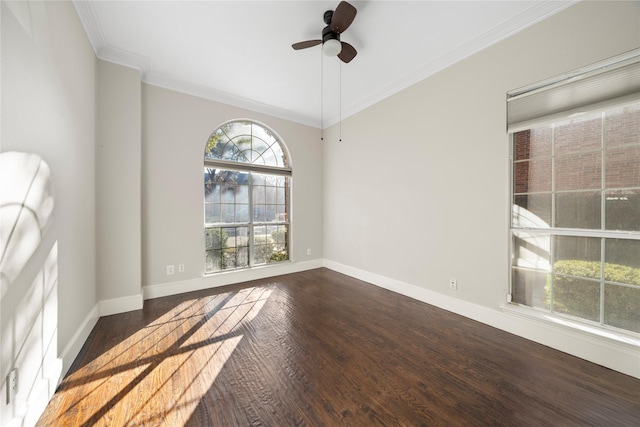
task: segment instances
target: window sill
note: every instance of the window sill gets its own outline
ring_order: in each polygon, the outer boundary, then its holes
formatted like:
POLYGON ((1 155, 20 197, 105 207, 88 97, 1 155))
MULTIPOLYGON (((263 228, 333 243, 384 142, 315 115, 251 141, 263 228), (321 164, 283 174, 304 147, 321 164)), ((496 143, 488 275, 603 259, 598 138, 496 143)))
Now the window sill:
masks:
POLYGON ((558 326, 576 332, 580 333, 592 338, 595 337, 605 339, 616 343, 623 344, 637 348, 640 348, 640 335, 632 332, 626 333, 620 331, 597 326, 545 312, 540 311, 532 308, 515 304, 509 304, 501 307, 504 313, 510 315, 535 321, 549 325, 558 326))
POLYGON ((208 272, 203 273, 203 278, 208 278, 217 276, 232 275, 235 273, 242 273, 249 274, 252 272, 259 271, 263 269, 277 268, 279 266, 289 265, 293 263, 293 261, 289 259, 290 260, 286 260, 275 262, 249 267, 240 268, 229 270, 223 270, 207 273, 208 272))

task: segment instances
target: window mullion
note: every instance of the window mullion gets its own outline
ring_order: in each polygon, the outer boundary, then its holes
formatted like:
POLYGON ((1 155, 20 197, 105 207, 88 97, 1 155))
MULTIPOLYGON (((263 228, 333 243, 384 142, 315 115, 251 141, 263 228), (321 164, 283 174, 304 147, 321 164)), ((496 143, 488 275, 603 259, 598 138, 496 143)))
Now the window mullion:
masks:
POLYGON ((600 272, 600 324, 603 325, 605 324, 604 317, 604 306, 605 302, 604 299, 605 277, 605 263, 606 255, 605 251, 606 245, 606 238, 602 237, 601 240, 601 249, 600 272))
MULTIPOLYGON (((606 163, 605 128, 605 120, 606 114, 604 111, 601 116, 601 196, 601 229, 604 233, 606 229, 606 163)), ((606 238, 601 236, 601 259, 600 290, 600 316, 599 320, 601 325, 605 324, 604 314, 605 304, 605 260, 606 256, 605 251, 606 243, 605 245, 606 238)))
MULTIPOLYGON (((554 123, 551 128, 551 228, 555 230, 556 220, 556 172, 555 174, 556 166, 555 164, 556 160, 556 127, 554 123)), ((549 262, 550 266, 549 291, 549 308, 550 312, 554 312, 555 270, 555 245, 556 239, 554 235, 550 235, 550 247, 549 262)))
POLYGON ((248 233, 249 243, 248 241, 249 251, 249 267, 253 267, 254 263, 254 252, 255 254, 254 245, 254 218, 253 211, 254 213, 253 202, 253 173, 249 172, 249 190, 248 198, 249 202, 248 211, 248 229, 249 227, 248 233))

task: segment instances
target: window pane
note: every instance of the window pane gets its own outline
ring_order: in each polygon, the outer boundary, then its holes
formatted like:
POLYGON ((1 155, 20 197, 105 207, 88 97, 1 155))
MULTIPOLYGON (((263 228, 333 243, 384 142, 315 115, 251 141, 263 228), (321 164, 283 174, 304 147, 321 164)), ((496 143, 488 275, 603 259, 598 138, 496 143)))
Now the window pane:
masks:
POLYGON ((222 269, 225 270, 246 267, 248 266, 248 231, 247 227, 226 227, 221 229, 224 236, 227 236, 225 244, 222 249, 222 269))
POLYGON ((555 191, 575 190, 598 189, 602 188, 601 168, 602 170, 601 159, 601 152, 587 153, 555 157, 555 191))
POLYGON ((555 153, 558 154, 587 151, 600 149, 602 145, 602 119, 599 117, 594 118, 590 117, 584 118, 578 117, 576 118, 556 125, 554 132, 555 153))
POLYGON ((286 226, 280 225, 273 228, 271 235, 273 242, 273 252, 270 259, 270 262, 276 262, 281 261, 288 260, 288 227, 286 226))
POLYGON ((247 246, 247 239, 248 241, 247 232, 247 227, 231 227, 223 229, 228 233, 229 237, 227 241, 227 247, 234 247, 247 246))
POLYGON ((546 290, 548 273, 542 272, 532 271, 514 268, 512 277, 513 287, 512 301, 516 303, 525 305, 536 308, 548 309, 547 294, 546 290))
POLYGON ((285 189, 282 187, 278 187, 276 190, 276 203, 279 204, 284 204, 285 200, 285 189))
POLYGON ((601 229, 601 197, 600 192, 578 192, 576 193, 561 193, 556 195, 556 200, 555 227, 566 228, 601 229))
POLYGON ((267 205, 265 206, 266 210, 266 221, 271 222, 277 221, 277 205, 267 205))
POLYGON ((632 287, 626 287, 610 284, 605 284, 604 323, 616 327, 636 332, 640 332, 640 286, 632 287))
POLYGON ((640 142, 640 103, 615 109, 607 113, 605 117, 605 146, 610 147, 628 144, 636 144, 640 142))
POLYGON ((206 250, 205 273, 211 273, 222 270, 222 255, 220 250, 206 250))
POLYGON ((249 185, 238 185, 235 189, 236 203, 241 204, 248 204, 249 202, 249 185))
POLYGON ((254 265, 264 264, 268 262, 273 252, 273 248, 271 236, 267 234, 267 226, 254 226, 254 265))
POLYGON ((236 222, 248 222, 249 220, 249 205, 247 204, 235 204, 236 212, 235 216, 236 222))
POLYGON ((279 226, 278 226, 274 236, 273 237, 275 242, 280 248, 284 248, 286 244, 287 240, 287 227, 282 225, 281 225, 279 226))
POLYGON ((265 141, 270 148, 268 151, 262 154, 265 160, 264 164, 272 166, 287 167, 288 165, 281 147, 277 142, 277 140, 270 130, 260 126, 254 125, 253 131, 255 136, 265 141))
POLYGON ((264 175, 265 183, 265 185, 270 186, 276 186, 278 181, 278 177, 274 175, 264 175))
POLYGON ((518 195, 514 197, 516 206, 514 208, 512 218, 512 225, 515 227, 549 227, 551 223, 552 201, 551 193, 547 194, 540 194, 518 195))
MULTIPOLYGON (((252 139, 252 149, 254 152, 255 157, 251 160, 254 161, 259 157, 262 157, 265 152, 265 151, 269 150, 270 143, 267 142, 261 139, 254 136, 252 139)), ((263 159, 260 163, 261 164, 266 164, 263 159)))
POLYGON ((546 271, 550 271, 550 235, 541 233, 515 232, 513 235, 513 256, 512 265, 515 266, 546 271))
POLYGON ((235 203, 235 186, 226 184, 221 186, 221 202, 224 203, 235 203))
POLYGON ((226 247, 227 237, 228 239, 228 234, 219 227, 209 228, 205 229, 205 242, 207 250, 213 249, 218 250, 226 247))
POLYGON ((249 248, 250 247, 246 246, 245 247, 241 247, 237 248, 236 257, 236 268, 245 268, 249 266, 249 248))
POLYGON ((565 236, 554 236, 554 272, 569 275, 599 279, 601 278, 601 238, 565 236))
POLYGON ((230 270, 236 268, 236 247, 227 248, 222 251, 222 270, 230 270))
POLYGON ((605 280, 620 283, 640 286, 640 240, 614 239, 605 239, 605 280))
POLYGON ((228 223, 234 223, 235 221, 235 204, 229 203, 224 203, 226 204, 221 204, 221 221, 219 222, 228 223))
POLYGON ((218 203, 220 202, 220 189, 218 185, 217 186, 215 181, 216 173, 216 169, 208 168, 204 168, 204 186, 205 202, 218 203))
POLYGON ((220 222, 220 204, 216 203, 205 203, 205 223, 209 224, 214 223, 220 222))
POLYGON ((539 157, 551 157, 552 153, 552 127, 546 126, 522 131, 514 134, 514 156, 515 160, 524 160, 539 157))
POLYGON ((253 218, 255 222, 265 222, 266 220, 266 209, 265 205, 256 205, 255 207, 254 205, 253 213, 254 217, 253 218))
POLYGON ((271 186, 267 186, 266 188, 265 186, 266 196, 265 203, 272 204, 276 203, 276 199, 277 187, 271 186))
MULTIPOLYGON (((606 188, 640 187, 640 146, 622 146, 622 147, 606 150, 605 164, 606 176, 606 188)), ((637 131, 640 139, 640 130, 637 131)))
POLYGON ((600 318, 600 282, 554 274, 553 277, 553 311, 593 321, 599 322, 600 318))
POLYGON ((251 122, 243 121, 235 121, 224 124, 220 128, 229 138, 233 138, 239 135, 251 135, 251 122))
POLYGON ((279 165, 278 163, 278 159, 273 149, 271 148, 270 148, 266 150, 261 154, 261 158, 264 159, 264 164, 267 165, 282 166, 281 161, 279 165))
POLYGON ((220 191, 220 187, 214 184, 205 184, 205 202, 210 203, 220 203, 221 199, 220 191))
POLYGON ((244 154, 242 147, 237 145, 243 141, 235 139, 228 142, 220 147, 220 153, 217 158, 224 160, 241 162, 244 163, 248 162, 248 160, 244 154))
POLYGON ((552 176, 551 169, 552 161, 550 157, 541 159, 519 162, 514 164, 514 189, 515 193, 547 192, 551 191, 552 176))
POLYGON ((270 145, 276 142, 276 138, 273 135, 267 128, 254 124, 253 128, 252 129, 254 136, 263 140, 269 144, 270 145))
POLYGON ((614 190, 606 192, 605 211, 606 230, 640 231, 640 190, 614 190))
POLYGON ((266 191, 264 186, 260 185, 254 185, 253 190, 253 199, 254 205, 264 204, 266 199, 266 191))
MULTIPOLYGON (((254 258, 253 265, 262 265, 267 263, 271 256, 272 252, 272 246, 263 242, 256 242, 254 249, 254 258)), ((264 236, 261 238, 264 239, 264 236)))

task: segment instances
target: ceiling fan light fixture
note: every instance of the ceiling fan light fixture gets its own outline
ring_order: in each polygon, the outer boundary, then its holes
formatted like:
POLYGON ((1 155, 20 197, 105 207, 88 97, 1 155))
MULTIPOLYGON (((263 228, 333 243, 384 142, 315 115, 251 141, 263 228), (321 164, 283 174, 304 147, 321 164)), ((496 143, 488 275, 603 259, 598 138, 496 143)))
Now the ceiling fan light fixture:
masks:
POLYGON ((341 52, 342 48, 341 42, 338 40, 334 39, 330 39, 326 41, 325 41, 322 48, 325 56, 336 56, 341 52))

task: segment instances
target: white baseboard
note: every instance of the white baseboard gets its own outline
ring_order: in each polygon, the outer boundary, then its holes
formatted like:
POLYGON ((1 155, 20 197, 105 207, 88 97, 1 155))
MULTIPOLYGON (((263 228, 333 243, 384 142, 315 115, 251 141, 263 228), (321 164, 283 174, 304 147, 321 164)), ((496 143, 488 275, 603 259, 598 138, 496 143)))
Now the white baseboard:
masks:
POLYGON ((99 319, 99 304, 96 304, 87 316, 71 339, 64 348, 60 356, 62 360, 62 374, 59 379, 61 379, 65 376, 73 362, 79 353, 87 338, 99 319))
POLYGON ((256 267, 249 269, 218 273, 200 278, 160 284, 143 286, 143 295, 145 300, 216 287, 253 280, 260 279, 323 267, 323 260, 318 259, 316 260, 297 262, 287 262, 269 265, 262 267, 256 267))
POLYGON ((594 335, 575 328, 569 324, 561 325, 550 322, 543 319, 526 316, 499 307, 492 309, 442 294, 420 287, 328 260, 324 260, 324 267, 446 310, 558 350, 640 379, 640 349, 637 342, 618 340, 603 336, 594 335))
POLYGON ((99 307, 99 317, 127 312, 129 311, 138 310, 143 308, 143 299, 141 294, 99 301, 98 305, 99 307))

